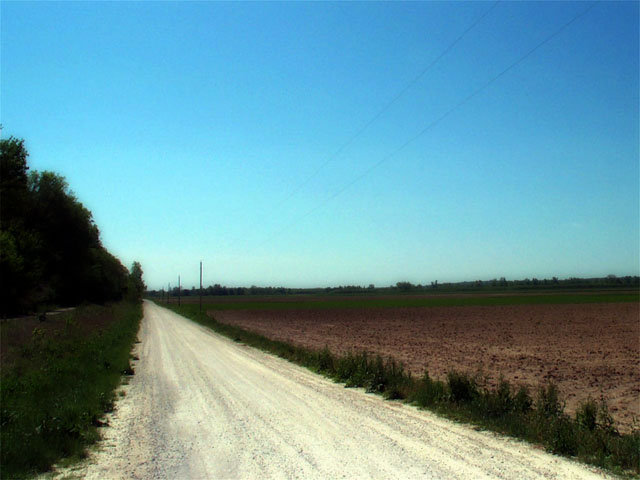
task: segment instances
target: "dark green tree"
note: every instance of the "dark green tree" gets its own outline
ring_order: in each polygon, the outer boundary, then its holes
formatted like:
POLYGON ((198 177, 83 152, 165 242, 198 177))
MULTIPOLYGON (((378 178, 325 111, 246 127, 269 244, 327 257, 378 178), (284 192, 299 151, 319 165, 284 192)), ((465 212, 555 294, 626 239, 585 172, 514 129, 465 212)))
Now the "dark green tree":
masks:
POLYGON ((51 172, 30 172, 27 163, 28 154, 22 140, 12 138, 0 141, 0 274, 2 279, 0 315, 24 313, 42 304, 75 305, 84 302, 101 303, 122 298, 128 287, 128 271, 121 263, 101 245, 98 227, 94 223, 91 212, 82 205, 71 191, 64 177, 51 172))
POLYGON ((129 274, 128 293, 129 298, 134 301, 138 301, 142 299, 143 294, 146 288, 146 286, 143 281, 143 271, 140 263, 134 260, 129 274))
POLYGON ((407 281, 403 282, 398 282, 396 283, 396 287, 399 291, 406 292, 410 291, 414 288, 411 282, 405 282, 407 281))
POLYGON ((91 212, 84 207, 70 190, 64 178, 52 172, 31 173, 29 181, 33 202, 33 209, 28 219, 28 226, 39 231, 43 242, 49 254, 43 252, 44 268, 44 275, 55 294, 57 303, 72 305, 90 299, 93 295, 91 277, 91 272, 97 259, 92 250, 102 248, 99 237, 99 230, 93 221, 91 212))
POLYGON ((10 137, 9 140, 0 140, 0 206, 1 210, 0 223, 3 231, 16 222, 21 222, 24 218, 27 209, 28 185, 28 169, 27 162, 28 154, 24 145, 24 141, 10 137))
POLYGON ((0 140, 0 273, 2 280, 2 287, 0 291, 0 298, 2 313, 19 313, 38 300, 39 281, 42 268, 38 255, 41 245, 41 239, 38 232, 28 227, 25 221, 32 209, 30 193, 28 186, 28 169, 27 162, 28 154, 23 141, 10 136, 10 139, 0 140))

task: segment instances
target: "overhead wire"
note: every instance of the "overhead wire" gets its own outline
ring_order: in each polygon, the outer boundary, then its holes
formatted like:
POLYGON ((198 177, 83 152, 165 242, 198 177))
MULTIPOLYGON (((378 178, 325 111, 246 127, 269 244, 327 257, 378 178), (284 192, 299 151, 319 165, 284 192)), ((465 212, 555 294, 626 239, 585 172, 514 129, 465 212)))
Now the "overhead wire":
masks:
POLYGON ((324 199, 315 206, 300 216, 295 219, 270 237, 264 242, 259 245, 262 246, 270 242, 295 225, 318 210, 366 177, 372 172, 391 159, 450 115, 482 92, 557 36, 578 20, 584 16, 596 6, 602 0, 595 0, 588 7, 577 14, 508 66, 472 92, 444 113, 431 122, 416 134, 410 138, 393 151, 385 156, 338 190, 324 199))
POLYGON ((290 192, 287 196, 278 202, 271 210, 273 212, 278 211, 279 208, 293 197, 301 190, 312 180, 329 164, 345 150, 385 113, 417 83, 445 56, 454 49, 456 45, 488 15, 503 0, 496 0, 493 4, 478 17, 461 33, 436 57, 387 102, 357 131, 345 141, 330 155, 309 175, 295 187, 290 192))
POLYGON ((499 4, 501 0, 497 0, 480 16, 470 25, 429 64, 410 81, 367 122, 353 135, 346 140, 340 147, 321 164, 304 180, 296 187, 291 191, 289 195, 278 203, 276 208, 280 206, 286 202, 298 192, 332 161, 349 146, 374 123, 410 89, 449 52, 474 28, 499 4))

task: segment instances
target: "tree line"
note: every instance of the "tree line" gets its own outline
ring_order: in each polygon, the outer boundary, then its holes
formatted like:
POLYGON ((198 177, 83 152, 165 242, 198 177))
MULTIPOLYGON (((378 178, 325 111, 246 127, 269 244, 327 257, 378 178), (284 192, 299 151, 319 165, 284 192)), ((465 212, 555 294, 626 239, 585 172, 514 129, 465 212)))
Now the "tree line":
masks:
MULTIPOLYGON (((247 295, 280 295, 301 294, 320 293, 325 292, 323 288, 310 289, 300 288, 270 287, 260 287, 256 286, 246 287, 229 287, 217 284, 202 288, 202 294, 208 296, 224 296, 247 295)), ((173 287, 168 291, 170 296, 174 297, 181 296, 199 296, 200 290, 195 287, 178 289, 178 287, 173 287)), ((145 295, 151 297, 162 297, 168 293, 162 288, 161 290, 150 290, 145 292, 145 295)))
MULTIPOLYGON (((467 281, 451 283, 440 283, 436 280, 426 284, 416 284, 406 281, 398 282, 394 285, 378 287, 371 283, 367 286, 349 285, 332 287, 302 288, 270 287, 229 287, 218 284, 203 287, 202 294, 206 296, 264 295, 337 294, 373 294, 422 293, 439 292, 446 293, 485 292, 528 291, 545 290, 608 289, 636 289, 640 287, 640 276, 629 276, 619 277, 611 274, 605 277, 559 279, 555 277, 548 279, 527 278, 518 280, 508 280, 503 277, 499 279, 467 281)), ((195 287, 179 289, 175 287, 168 292, 170 297, 185 296, 196 296, 200 294, 200 290, 195 287)), ((145 294, 150 297, 164 297, 167 293, 164 289, 159 290, 149 290, 145 294)))
POLYGON ((453 283, 440 283, 436 280, 427 285, 415 284, 408 282, 398 282, 393 288, 400 292, 424 292, 436 290, 445 291, 486 291, 550 290, 587 289, 636 288, 640 287, 640 276, 629 276, 619 277, 615 275, 609 275, 605 277, 585 278, 572 277, 565 279, 554 277, 547 279, 530 278, 511 280, 507 280, 504 276, 499 279, 466 281, 453 283))
POLYGON ((75 197, 64 177, 49 171, 30 171, 27 162, 28 154, 23 140, 12 138, 0 140, 0 273, 3 282, 0 291, 0 312, 3 316, 26 313, 50 305, 71 306, 85 302, 100 303, 128 298, 135 300, 141 298, 145 288, 141 265, 135 261, 130 271, 102 245, 99 230, 89 210, 75 197))

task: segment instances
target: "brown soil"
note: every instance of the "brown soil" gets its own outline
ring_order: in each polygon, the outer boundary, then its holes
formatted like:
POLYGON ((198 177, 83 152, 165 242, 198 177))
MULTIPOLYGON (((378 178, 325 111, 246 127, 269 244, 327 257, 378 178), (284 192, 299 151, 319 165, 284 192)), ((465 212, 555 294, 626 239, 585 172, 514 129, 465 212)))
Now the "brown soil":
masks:
POLYGON ((579 402, 590 396, 597 400, 604 398, 621 431, 640 428, 640 305, 636 303, 494 306, 324 310, 211 311, 219 321, 240 326, 273 338, 313 348, 329 347, 333 352, 366 351, 399 359, 413 374, 422 375, 427 368, 432 377, 443 378, 450 369, 482 373, 488 385, 495 385, 501 375, 512 384, 527 386, 532 390, 548 381, 556 383, 565 401, 568 413, 573 413, 579 402))

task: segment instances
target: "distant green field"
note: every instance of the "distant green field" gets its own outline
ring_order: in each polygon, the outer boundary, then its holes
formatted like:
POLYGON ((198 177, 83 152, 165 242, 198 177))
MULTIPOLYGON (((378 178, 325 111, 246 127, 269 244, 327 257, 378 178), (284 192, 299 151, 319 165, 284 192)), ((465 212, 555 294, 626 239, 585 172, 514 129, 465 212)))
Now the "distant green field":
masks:
MULTIPOLYGON (((528 295, 456 296, 399 296, 387 297, 373 296, 369 297, 359 296, 340 298, 321 296, 305 296, 301 298, 280 296, 268 297, 203 297, 203 304, 209 310, 277 310, 379 308, 418 307, 479 306, 560 304, 606 303, 629 302, 640 302, 640 296, 639 292, 629 293, 615 293, 588 292, 584 293, 528 295)), ((198 297, 187 297, 182 299, 183 303, 198 303, 198 297)), ((177 298, 172 298, 171 303, 177 302, 177 298)))

